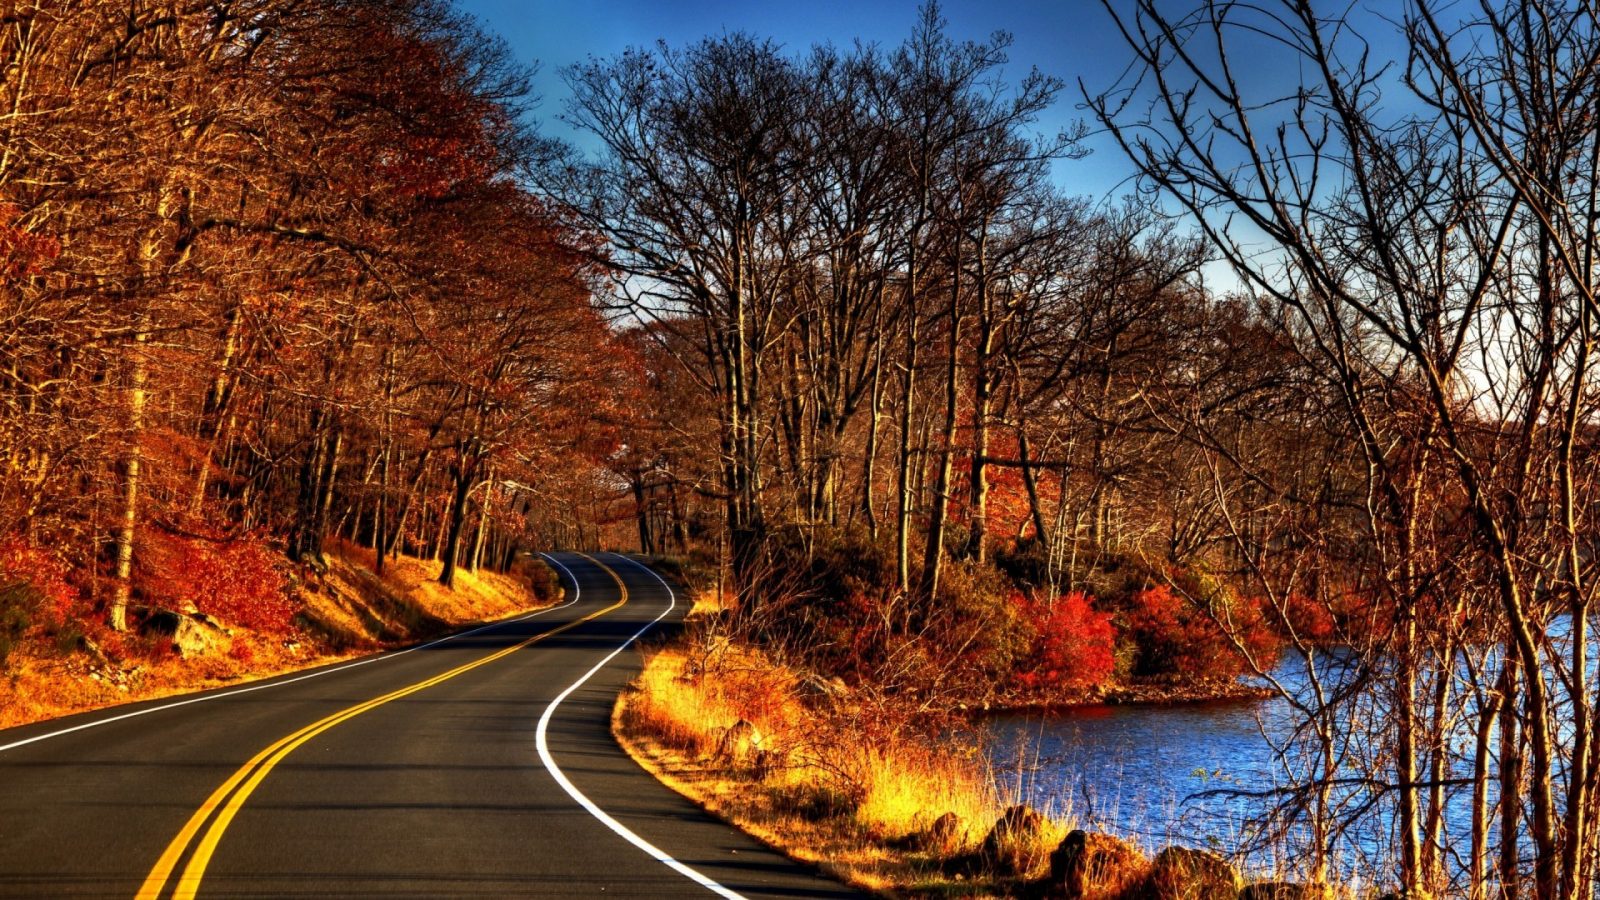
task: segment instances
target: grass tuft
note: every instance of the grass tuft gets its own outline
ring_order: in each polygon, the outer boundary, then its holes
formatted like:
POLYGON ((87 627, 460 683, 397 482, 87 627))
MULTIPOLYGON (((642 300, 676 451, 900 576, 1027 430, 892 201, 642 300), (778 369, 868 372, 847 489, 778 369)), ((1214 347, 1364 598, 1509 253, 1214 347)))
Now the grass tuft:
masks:
POLYGON ((745 646, 703 639, 648 651, 642 674, 618 701, 613 728, 624 747, 666 783, 793 857, 815 863, 846 882, 865 889, 956 895, 995 893, 999 884, 1041 878, 1048 874, 1048 856, 1070 828, 1067 822, 1042 818, 1043 827, 1002 833, 999 860, 983 853, 984 840, 1007 809, 976 752, 963 754, 933 741, 897 718, 890 703, 879 704, 854 694, 830 696, 808 694, 798 673, 745 646), (751 741, 754 763, 724 751, 731 732, 751 741), (1025 860, 1024 871, 1012 871, 1013 860, 1025 860))

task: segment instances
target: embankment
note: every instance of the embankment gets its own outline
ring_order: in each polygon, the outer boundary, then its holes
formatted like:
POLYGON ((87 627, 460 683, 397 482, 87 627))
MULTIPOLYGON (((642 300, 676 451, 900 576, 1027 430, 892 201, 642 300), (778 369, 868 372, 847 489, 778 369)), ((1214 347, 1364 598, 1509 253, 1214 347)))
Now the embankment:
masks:
POLYGON ((285 630, 251 630, 212 616, 163 612, 140 615, 138 627, 122 634, 85 626, 32 635, 10 653, 0 674, 0 727, 8 727, 117 704, 249 681, 412 643, 556 602, 560 589, 543 562, 527 560, 509 574, 458 570, 454 589, 438 584, 439 562, 402 557, 390 561, 382 578, 373 573, 372 551, 342 544, 329 552, 325 571, 296 571, 287 593, 295 611, 292 627, 285 630))

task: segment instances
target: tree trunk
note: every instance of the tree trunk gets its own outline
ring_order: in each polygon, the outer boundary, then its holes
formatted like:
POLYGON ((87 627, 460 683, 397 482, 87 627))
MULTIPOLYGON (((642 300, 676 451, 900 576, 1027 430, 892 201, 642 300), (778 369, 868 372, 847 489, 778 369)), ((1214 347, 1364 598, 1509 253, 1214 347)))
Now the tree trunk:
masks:
POLYGON ((949 299, 948 320, 947 363, 944 418, 933 492, 919 593, 925 598, 932 598, 938 589, 945 552, 944 541, 952 482, 953 455, 955 450, 959 392, 960 288, 960 266, 958 257, 952 261, 951 295, 949 299))
POLYGON ((1504 651, 1506 655, 1500 688, 1502 703, 1500 718, 1499 752, 1500 774, 1499 795, 1501 799, 1499 874, 1501 900, 1519 900, 1521 893, 1521 863, 1519 845, 1521 814, 1523 748, 1517 713, 1519 691, 1519 658, 1508 640, 1504 651))
POLYGON ((453 493, 447 518, 446 533, 441 554, 442 566, 439 581, 443 586, 453 588, 460 549, 460 542, 465 520, 468 499, 472 485, 472 467, 463 459, 455 473, 453 493))
POLYGON ((1026 428, 1019 425, 1017 429, 1020 469, 1029 503, 1030 513, 1034 525, 1036 540, 1048 555, 1051 547, 1050 539, 1043 514, 1037 480, 1037 474, 1030 460, 1031 450, 1026 428))
POLYGON ((901 422, 898 451, 896 532, 897 584, 902 594, 909 589, 910 531, 915 488, 913 459, 914 455, 913 438, 915 399, 915 380, 917 365, 919 332, 914 308, 909 327, 902 384, 900 418, 901 422))
POLYGON ((473 549, 470 557, 469 570, 476 573, 479 569, 483 553, 486 533, 489 529, 487 522, 488 518, 487 497, 479 506, 473 549))
POLYGON ((146 329, 139 327, 127 352, 127 383, 124 393, 128 431, 127 444, 123 461, 123 486, 119 525, 116 537, 116 560, 112 600, 108 612, 109 626, 116 631, 125 631, 127 627, 127 611, 132 597, 132 569, 137 528, 142 468, 141 442, 144 425, 148 374, 144 351, 147 340, 146 329))
POLYGON ((644 476, 643 472, 634 472, 630 480, 636 508, 636 515, 640 552, 644 554, 650 554, 654 552, 651 530, 643 482, 644 476))
POLYGON ((863 463, 861 511, 871 538, 875 544, 879 537, 879 525, 875 508, 875 483, 880 425, 882 417, 882 347, 885 342, 881 337, 881 330, 877 330, 880 337, 875 346, 875 356, 870 397, 870 417, 863 463))

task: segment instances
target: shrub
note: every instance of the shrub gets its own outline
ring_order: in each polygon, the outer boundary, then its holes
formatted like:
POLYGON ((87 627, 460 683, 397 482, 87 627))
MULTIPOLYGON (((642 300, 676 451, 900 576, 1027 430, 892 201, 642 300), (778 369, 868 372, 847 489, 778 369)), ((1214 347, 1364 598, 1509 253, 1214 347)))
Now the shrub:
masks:
POLYGON ((524 581, 538 603, 542 605, 552 603, 560 598, 562 589, 560 578, 554 569, 541 558, 533 556, 521 556, 512 563, 509 574, 524 581))
POLYGON ((994 565, 1019 586, 1034 588, 1044 587, 1049 582, 1049 550, 1038 538, 1029 537, 1020 539, 998 549, 994 555, 994 565))
POLYGON ((870 673, 885 656, 891 637, 882 606, 893 592, 893 561, 886 547, 875 543, 862 532, 825 530, 810 532, 794 528, 776 530, 764 544, 766 556, 756 591, 763 600, 752 608, 739 611, 738 626, 758 643, 778 647, 821 670, 855 678, 870 673))
POLYGON ((969 678, 991 683, 1003 680, 1030 651, 1035 632, 1012 599, 1015 591, 1010 581, 996 569, 969 563, 954 562, 948 565, 941 580, 940 596, 934 607, 935 627, 929 636, 936 654, 954 647, 965 646, 960 670, 969 678))
POLYGON ((1014 680, 1018 686, 1030 691, 1079 690, 1100 685, 1113 674, 1115 667, 1115 632, 1110 615, 1095 609, 1092 599, 1079 591, 1048 601, 1041 601, 1018 592, 1012 595, 1012 603, 1019 609, 1035 635, 1030 652, 1017 667, 1014 680))
POLYGON ((29 544, 18 534, 0 539, 0 666, 4 665, 11 652, 32 628, 54 633, 74 626, 80 603, 80 594, 66 579, 65 568, 55 556, 29 544))
POLYGON ((0 583, 0 669, 4 666, 11 653, 32 624, 31 610, 37 605, 38 592, 29 584, 20 580, 7 583, 0 583))
POLYGON ((19 534, 0 538, 0 589, 15 586, 31 598, 28 608, 34 623, 50 630, 58 629, 73 621, 81 612, 81 594, 67 579, 65 566, 59 558, 52 554, 29 544, 19 534))
POLYGON ((1335 640, 1337 630, 1337 622, 1334 612, 1327 606, 1301 594, 1290 594, 1284 605, 1283 616, 1286 620, 1285 624, 1302 640, 1318 644, 1335 640))
POLYGON ((1134 674, 1148 676, 1199 675, 1214 677, 1233 677, 1244 672, 1246 664, 1230 637, 1230 633, 1262 662, 1271 662, 1280 650, 1280 641, 1256 601, 1237 598, 1223 592, 1214 593, 1208 601, 1210 609, 1230 624, 1226 631, 1210 613, 1191 601, 1176 595, 1164 584, 1135 592, 1127 610, 1127 628, 1138 649, 1134 674))
POLYGON ((297 607, 289 596, 279 557, 262 539, 254 537, 233 538, 181 535, 150 529, 142 532, 138 554, 141 592, 150 605, 180 611, 191 608, 244 628, 278 634, 290 632, 297 607))

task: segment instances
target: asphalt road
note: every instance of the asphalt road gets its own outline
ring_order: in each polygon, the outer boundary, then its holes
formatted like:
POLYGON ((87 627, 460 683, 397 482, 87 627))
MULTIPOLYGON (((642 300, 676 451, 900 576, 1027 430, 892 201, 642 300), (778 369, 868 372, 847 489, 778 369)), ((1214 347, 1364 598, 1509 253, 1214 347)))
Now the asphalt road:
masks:
POLYGON ((654 573, 618 555, 556 554, 569 593, 565 605, 418 647, 233 688, 126 706, 0 731, 0 896, 222 896, 664 896, 847 897, 854 894, 715 820, 655 780, 618 749, 608 729, 615 694, 637 672, 637 654, 620 648, 645 629, 669 627, 684 610, 654 573))

